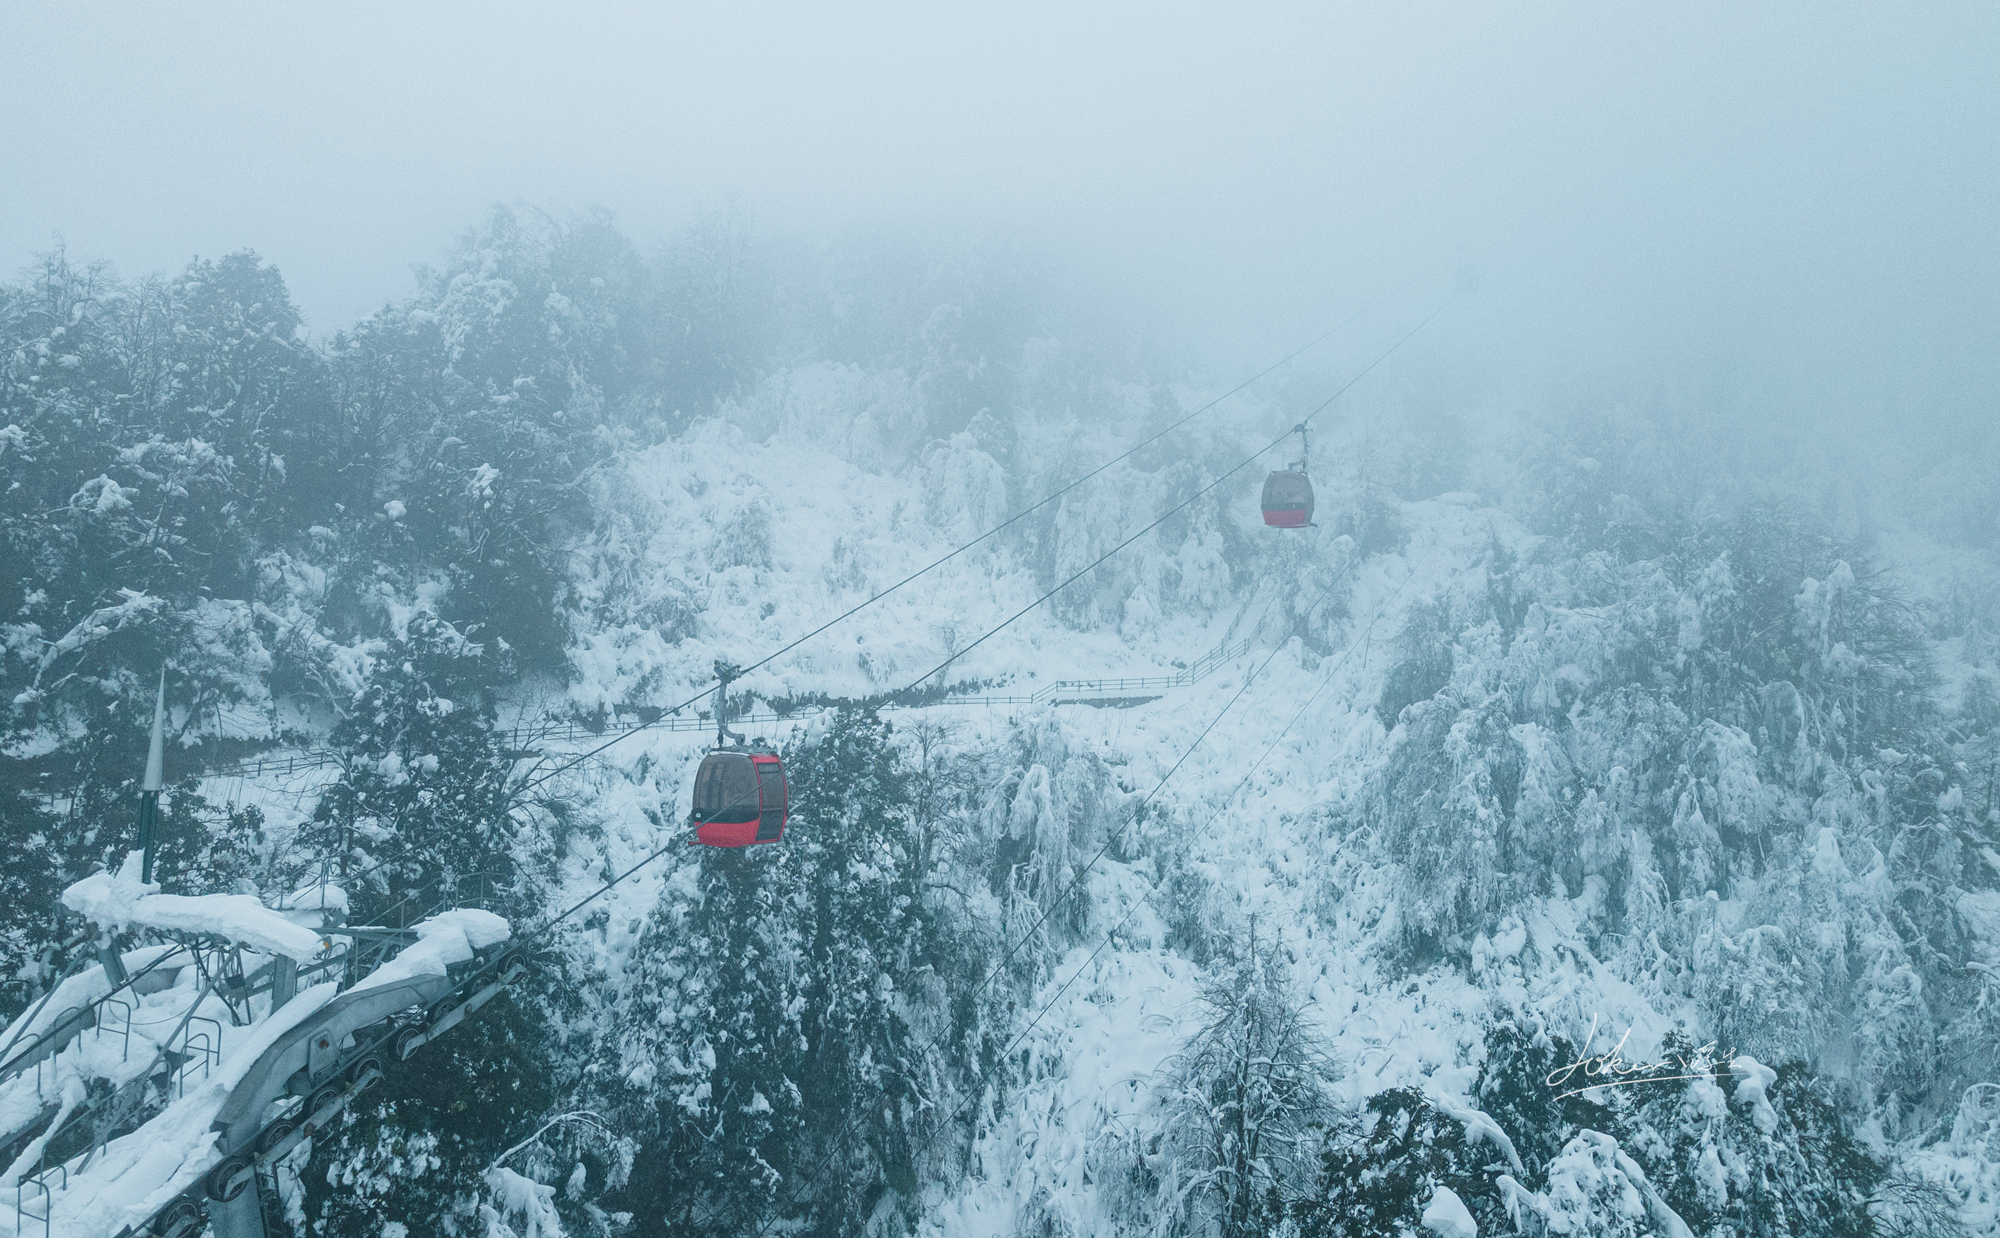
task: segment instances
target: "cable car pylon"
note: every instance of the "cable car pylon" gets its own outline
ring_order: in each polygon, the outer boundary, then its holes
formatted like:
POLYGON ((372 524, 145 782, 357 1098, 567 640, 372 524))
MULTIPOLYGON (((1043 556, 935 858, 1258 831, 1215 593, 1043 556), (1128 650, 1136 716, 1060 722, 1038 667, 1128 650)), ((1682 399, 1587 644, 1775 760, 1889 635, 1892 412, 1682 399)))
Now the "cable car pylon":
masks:
POLYGON ((151 883, 154 861, 159 799, 165 784, 163 779, 166 670, 163 666, 160 674, 146 766, 142 784, 138 831, 138 840, 142 855, 142 883, 151 883))
POLYGON ((13 1234, 93 1232, 107 1238, 193 1238, 207 1226, 220 1238, 267 1238, 264 1195, 277 1166, 383 1077, 384 1070, 470 1017, 524 974, 526 954, 506 919, 480 908, 440 908, 407 929, 340 925, 322 912, 320 928, 308 928, 286 914, 296 897, 273 908, 244 894, 163 895, 150 879, 164 773, 164 674, 156 701, 137 843, 117 874, 96 873, 66 889, 62 902, 91 923, 63 949, 80 951, 69 972, 0 1037, 0 1147, 20 1151, 13 1234), (123 1040, 119 1084, 107 1092, 77 1041, 86 1033, 123 1040), (201 979, 188 1006, 172 1002, 164 1020, 135 1020, 143 1002, 179 991, 191 970, 201 979), (167 940, 120 949, 119 937, 129 926, 167 940), (47 1074, 65 1101, 45 1100, 47 1074), (134 1028, 172 1027, 164 1038, 134 1028))

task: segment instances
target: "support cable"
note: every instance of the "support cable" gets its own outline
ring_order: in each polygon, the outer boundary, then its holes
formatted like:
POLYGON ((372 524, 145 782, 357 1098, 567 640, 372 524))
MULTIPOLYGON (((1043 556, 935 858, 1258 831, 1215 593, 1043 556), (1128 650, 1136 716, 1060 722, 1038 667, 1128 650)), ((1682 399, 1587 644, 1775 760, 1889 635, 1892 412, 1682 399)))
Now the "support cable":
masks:
MULTIPOLYGON (((894 695, 905 694, 942 670, 958 657, 992 636, 1016 620, 1053 596, 1062 589, 1111 557, 1119 551, 1201 497, 1281 443, 1295 431, 1288 428, 1284 434, 1262 447, 1154 522, 1130 537, 1083 569, 1043 594, 1034 602, 1011 615, 979 638, 964 650, 941 663, 894 695)), ((531 932, 527 937, 520 939, 523 943, 534 940, 542 936, 586 905, 594 901, 631 875, 654 860, 685 844, 677 838, 650 853, 624 872, 608 881, 597 890, 562 913, 531 932)), ((1304 418, 1301 424, 1309 422, 1411 339, 1448 307, 1454 297, 1441 304, 1413 328, 1401 337, 1366 367, 1345 383, 1304 418)), ((481 969, 480 975, 497 965, 497 960, 481 969)), ((1245 688, 1238 691, 1237 698, 1249 687, 1247 680, 1245 688)), ((1216 724, 1211 721, 1209 730, 1216 724)), ((511 948, 518 951, 519 945, 511 948)), ((601 751, 606 744, 595 751, 601 751)), ((1183 753, 1182 762, 1187 758, 1183 753)), ((1173 768, 1178 769, 1179 763, 1173 768)))
MULTIPOLYGON (((1314 339, 1122 453, 1106 461, 991 528, 754 663, 743 668, 738 674, 746 674, 762 667, 1024 519, 1071 492, 1126 459, 1189 423, 1349 326, 1410 286, 1414 279, 1398 287, 1314 339)), ((524 794, 636 733, 657 724, 657 719, 628 730, 532 779, 520 789, 524 794)), ((715 692, 714 684, 661 714, 660 718, 671 717, 715 692)))
MULTIPOLYGON (((992 1073, 1034 1029, 1062 995, 1086 972, 1135 913, 1159 889, 1160 877, 1149 882, 1145 896, 1132 901, 1118 921, 1107 930, 1091 954, 1048 1000, 1039 1006, 1030 1020, 993 1059, 993 1064, 981 1073, 976 1085, 942 1125, 953 1123, 980 1093, 992 1073)), ((1276 747, 1304 715, 1355 649, 1371 632, 1383 609, 1399 595, 1417 573, 1414 569, 1377 609, 1369 624, 1350 644, 1333 667, 1220 803, 1201 828, 1191 836, 1189 850, 1195 841, 1207 836, 1209 830, 1276 747)))
MULTIPOLYGON (((1303 614, 1291 633, 1246 678, 1245 683, 1199 734, 1128 820, 1108 836, 1105 842, 1010 949, 972 992, 975 999, 1002 971, 1021 946, 1031 940, 1056 909, 1063 904, 1123 832, 1142 817, 1145 807, 1283 649, 1288 647, 1299 626, 1352 571, 1352 559, 1337 578, 1328 584, 1303 614)), ((969 1104, 979 1097, 992 1073, 1011 1056, 1012 1051, 1039 1023, 1053 1005, 1093 963, 1141 905, 1159 889, 1159 877, 1150 882, 1145 895, 1132 901, 1125 913, 1106 934, 1080 968, 1067 979, 981 1073, 965 1097, 944 1122, 930 1126, 926 1136, 955 1122, 969 1104)), ((1362 641, 1368 637, 1385 609, 1400 595, 1409 578, 1375 607, 1366 626, 1354 637, 1316 689, 1222 801, 1193 838, 1202 838, 1250 778, 1362 641)), ((833 1146, 809 1174, 796 1180, 801 1184, 818 1180, 840 1149, 833 1146)), ((755 1233, 760 1236, 798 1197, 796 1187, 755 1233)), ((929 1056, 946 1033, 940 1032, 919 1049, 919 1056, 929 1056)), ((844 1127, 851 1127, 854 1119, 850 1118, 844 1127)))
POLYGON ((1024 615, 1034 610, 1073 583, 1220 486, 1229 479, 1281 444, 1309 423, 1432 321, 1451 303, 1448 299, 1304 417, 1298 425, 1288 429, 1156 519, 1029 603, 889 697, 906 695, 1024 615))

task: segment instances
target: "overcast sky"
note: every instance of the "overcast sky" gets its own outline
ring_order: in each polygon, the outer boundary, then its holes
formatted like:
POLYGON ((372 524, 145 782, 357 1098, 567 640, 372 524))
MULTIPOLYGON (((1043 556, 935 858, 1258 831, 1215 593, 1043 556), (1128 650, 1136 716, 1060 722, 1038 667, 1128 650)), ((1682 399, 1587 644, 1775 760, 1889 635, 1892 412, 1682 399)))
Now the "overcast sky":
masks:
POLYGON ((1398 4, 505 4, 10 5, 0 35, 0 267, 13 270, 55 239, 136 275, 249 246, 280 266, 316 331, 331 331, 410 287, 409 264, 434 259, 493 201, 519 199, 560 210, 602 204, 644 245, 700 209, 736 203, 773 228, 808 233, 874 221, 1021 233, 1095 260, 1136 297, 1251 354, 1306 336, 1347 293, 1476 262, 1488 272, 1480 303, 1439 336, 1551 383, 1582 371, 1722 375, 1741 393, 1786 388, 1789 399, 1993 408, 2000 237, 2000 5, 1398 4))

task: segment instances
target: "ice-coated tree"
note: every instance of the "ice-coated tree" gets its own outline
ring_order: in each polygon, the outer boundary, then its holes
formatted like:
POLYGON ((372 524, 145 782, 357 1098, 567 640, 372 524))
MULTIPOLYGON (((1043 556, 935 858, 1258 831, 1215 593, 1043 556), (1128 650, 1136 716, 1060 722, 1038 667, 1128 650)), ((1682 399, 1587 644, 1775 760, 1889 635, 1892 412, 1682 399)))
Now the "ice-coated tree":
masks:
MULTIPOLYGON (((1697 1238, 1771 1238, 1794 1234, 1863 1235, 1872 1233, 1868 1201, 1883 1177, 1883 1165, 1859 1142, 1852 1120, 1837 1107, 1829 1088, 1798 1063, 1772 1070, 1741 1056, 1712 1071, 1673 1071, 1695 1077, 1627 1087, 1629 1109, 1616 1124, 1620 1144, 1644 1169, 1646 1177, 1697 1238)), ((1663 1046, 1664 1061, 1693 1060, 1691 1041, 1671 1033, 1663 1046)))
POLYGON ((1601 1120, 1592 1105, 1578 1097, 1564 1094, 1572 1088, 1550 1085, 1559 1072, 1579 1060, 1579 1052, 1571 1041, 1538 1025, 1527 1029, 1512 1021, 1502 1021, 1489 1028, 1484 1039, 1484 1055, 1472 1094, 1478 1106, 1508 1135, 1528 1177, 1537 1178, 1555 1158, 1577 1128, 1601 1120))
POLYGON ((533 981, 527 991, 496 999, 481 1015, 407 1060, 389 1060, 382 1083, 344 1111, 337 1125, 315 1140, 295 1193, 300 1238, 378 1238, 392 1222, 414 1233, 479 1234, 478 1208, 487 1191, 482 1172, 507 1148, 535 1131, 550 1110, 556 1090, 566 1082, 543 993, 533 981))
POLYGON ((0 990, 0 1016, 10 1020, 38 998, 57 977, 54 966, 59 941, 50 924, 48 909, 54 906, 64 885, 60 857, 55 844, 58 817, 24 787, 0 790, 0 834, 11 860, 0 873, 0 979, 7 982, 0 990))
POLYGON ((1665 1207, 1640 1166, 1620 1149, 1617 1139, 1596 1130, 1581 1129, 1564 1146, 1548 1169, 1545 1188, 1529 1192, 1507 1174, 1497 1180, 1503 1206, 1516 1233, 1537 1238, 1577 1235, 1602 1235, 1607 1238, 1688 1238, 1686 1230, 1672 1210, 1665 1207))
POLYGON ((788 1174, 800 1156, 803 1100, 798 1084, 806 1046, 800 1021, 807 983, 802 941, 807 910, 789 854, 769 847, 701 853, 694 861, 692 902, 661 907, 637 948, 638 979, 630 1025, 618 1030, 628 1128, 640 1141, 631 1180, 614 1205, 633 1214, 637 1234, 727 1234, 764 1223, 795 1184, 788 1174))
POLYGON ((794 811, 782 845, 700 853, 692 863, 692 897, 670 894, 640 943, 633 1020, 618 1036, 625 1107, 646 1117, 630 1185, 614 1199, 646 1233, 730 1233, 776 1220, 828 1235, 853 1233, 888 1196, 913 1204, 919 1163, 942 1133, 926 1130, 944 1081, 911 1028, 915 1018, 943 1027, 950 999, 936 975, 954 961, 935 936, 918 867, 910 775, 887 724, 870 712, 843 710, 822 734, 786 754, 794 811))
MULTIPOLYGON (((644 266, 602 218, 565 223, 499 208, 467 236, 443 268, 422 270, 419 292, 336 337, 327 351, 337 403, 329 434, 345 444, 348 453, 334 487, 342 496, 347 551, 389 566, 406 589, 426 580, 448 583, 438 613, 461 627, 476 626, 536 666, 559 666, 564 646, 565 546, 589 525, 587 475, 619 441, 612 411, 633 398, 641 373, 633 353, 643 329, 644 266)), ((371 571, 343 587, 365 591, 376 584, 371 571)))
POLYGON ((1375 709, 1385 729, 1394 729, 1405 708, 1433 697, 1450 682, 1454 663, 1452 640, 1456 634, 1451 624, 1448 598, 1413 601, 1396 641, 1397 661, 1388 674, 1375 709))
POLYGON ((1439 1111, 1416 1089, 1399 1087, 1371 1096, 1360 1114, 1336 1120, 1326 1132, 1309 1187, 1290 1203, 1286 1214, 1300 1238, 1368 1238, 1422 1234, 1422 1215, 1441 1185, 1468 1201, 1489 1190, 1492 1174, 1506 1170, 1506 1162, 1492 1163, 1494 1150, 1468 1141, 1463 1123, 1439 1111))
POLYGON ((308 836, 336 877, 357 882, 354 893, 377 913, 394 906, 404 922, 443 902, 509 907, 524 894, 517 881, 512 763, 502 750, 491 695, 500 659, 441 619, 420 611, 409 618, 405 634, 380 646, 366 682, 331 735, 342 762, 340 777, 321 795, 308 836))
POLYGON ((1511 728, 1504 696, 1483 693, 1468 701, 1447 692, 1403 710, 1397 752, 1382 774, 1376 810, 1380 815, 1383 846, 1396 863, 1405 937, 1418 960, 1434 957, 1444 939, 1487 925, 1524 890, 1522 835, 1515 816, 1525 755, 1511 728))
POLYGON ((1253 927, 1231 956, 1219 961, 1198 1002, 1200 1025, 1167 1066, 1170 1133, 1163 1164, 1154 1171, 1163 1192, 1162 1209, 1186 1233, 1212 1232, 1228 1238, 1265 1234, 1282 1221, 1287 1203, 1311 1171, 1315 1130, 1328 1122, 1332 1111, 1329 1088, 1337 1069, 1332 1053, 1315 1028, 1307 999, 1290 975, 1282 943, 1269 935, 1260 943, 1253 927))
POLYGON ((831 1164, 827 1175, 811 1185, 820 1217, 872 1213, 884 1188, 914 1201, 921 1127, 937 1103, 937 1063, 925 1059, 909 1025, 917 1007, 939 1005, 937 944, 922 884, 910 772, 886 722, 872 713, 845 711, 837 715, 824 738, 795 752, 789 775, 801 790, 795 835, 787 833, 812 894, 811 933, 805 942, 811 979, 804 1010, 806 1119, 812 1144, 831 1164))

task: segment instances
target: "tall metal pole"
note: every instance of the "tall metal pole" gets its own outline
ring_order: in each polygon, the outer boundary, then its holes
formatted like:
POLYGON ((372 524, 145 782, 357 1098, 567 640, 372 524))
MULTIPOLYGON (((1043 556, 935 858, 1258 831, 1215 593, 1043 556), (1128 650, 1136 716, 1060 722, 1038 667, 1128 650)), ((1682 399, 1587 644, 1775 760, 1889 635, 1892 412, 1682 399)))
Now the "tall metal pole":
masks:
POLYGON ((160 793, 164 790, 163 761, 165 716, 164 693, 166 673, 164 667, 161 672, 151 735, 148 759, 141 791, 138 838, 142 856, 142 882, 151 883, 154 865, 160 793))

